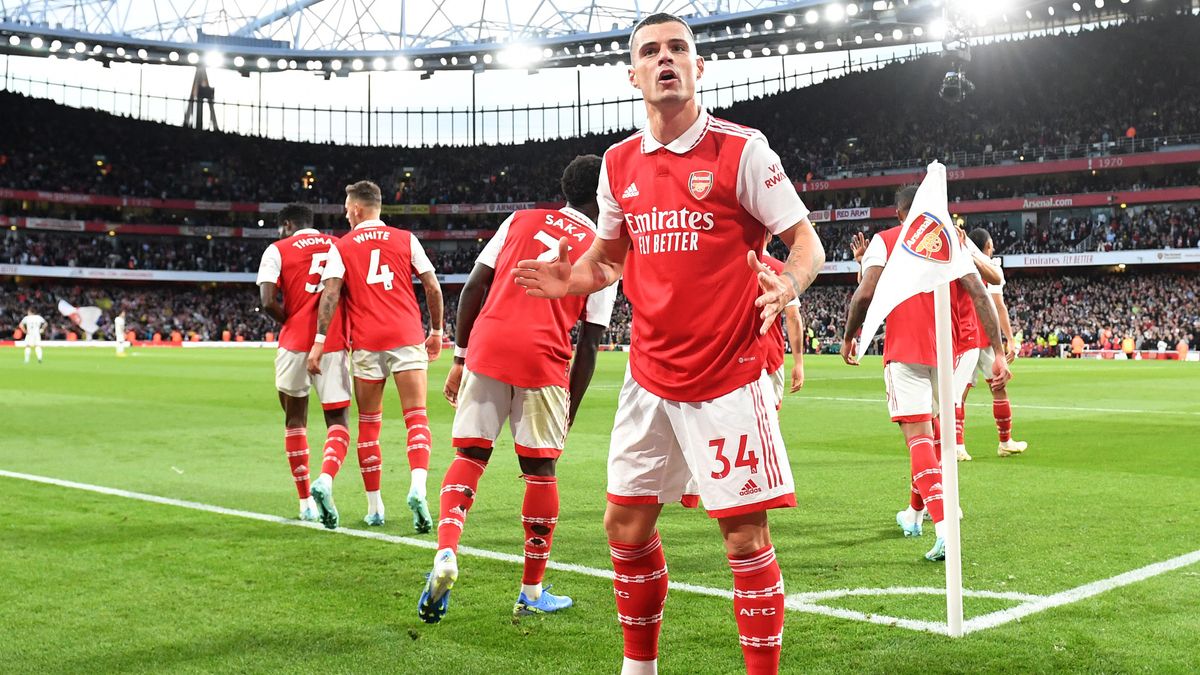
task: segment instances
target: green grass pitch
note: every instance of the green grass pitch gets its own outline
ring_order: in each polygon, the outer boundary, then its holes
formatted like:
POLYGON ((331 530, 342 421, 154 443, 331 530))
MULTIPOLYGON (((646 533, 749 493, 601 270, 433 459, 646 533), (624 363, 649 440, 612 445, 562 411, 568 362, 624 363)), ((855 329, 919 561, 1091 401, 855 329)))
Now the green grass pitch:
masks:
MULTIPOLYGON (((554 569, 546 580, 578 603, 562 615, 513 621, 511 613, 521 574, 512 562, 464 556, 448 617, 436 627, 418 622, 414 604, 433 555, 426 549, 0 476, 0 661, 8 672, 195 672, 614 673, 620 665, 620 635, 608 580, 554 569)), ((970 590, 1049 596, 1200 550, 1200 366, 1170 362, 1080 362, 1024 360, 1014 366, 1015 435, 1031 444, 1024 457, 997 459, 988 393, 974 391, 966 435, 975 462, 960 465, 965 587, 970 590)), ((19 349, 0 349, 0 469, 289 518, 296 516, 295 495, 285 461, 270 350, 137 350, 120 360, 109 349, 47 349, 45 364, 22 365, 19 349)), ((887 419, 878 359, 852 370, 833 357, 809 357, 806 388, 786 398, 780 415, 802 507, 771 513, 772 530, 789 595, 832 590, 943 586, 943 567, 921 559, 933 536, 905 541, 892 521, 907 496, 908 460, 899 432, 887 419)), ((957 638, 802 611, 788 612, 783 662, 785 672, 1197 672, 1200 668, 1200 565, 1190 565, 957 638)), ((605 505, 605 455, 625 355, 604 354, 559 468, 562 504, 553 560, 608 570, 601 516, 605 505)), ((737 673, 741 659, 729 600, 673 589, 667 603, 660 664, 663 673, 737 673)), ((522 485, 510 438, 502 437, 467 524, 464 546, 520 555, 522 485)), ((715 526, 702 513, 667 506, 661 528, 672 580, 726 591, 732 585, 715 526)), ((404 432, 396 394, 389 392, 383 426, 385 534, 411 535, 405 497, 404 432)), ((921 621, 944 621, 944 599, 933 594, 848 595, 821 600, 822 606, 921 621)), ((430 478, 433 495, 448 462, 451 410, 439 396, 449 355, 431 369, 430 415, 436 444, 430 478)), ((366 504, 352 452, 336 488, 344 525, 358 529, 366 504)), ((967 619, 1017 606, 1021 600, 969 596, 967 619)), ((314 410, 309 441, 319 449, 324 427, 314 410)))

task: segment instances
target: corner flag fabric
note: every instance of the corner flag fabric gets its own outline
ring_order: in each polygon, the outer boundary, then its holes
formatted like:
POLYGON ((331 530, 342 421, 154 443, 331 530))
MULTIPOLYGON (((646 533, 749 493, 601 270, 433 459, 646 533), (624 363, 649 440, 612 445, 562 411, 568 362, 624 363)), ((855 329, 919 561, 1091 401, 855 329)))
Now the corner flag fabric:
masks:
POLYGON ((72 305, 64 300, 60 299, 58 305, 58 309, 63 316, 69 318, 78 326, 85 331, 86 335, 90 338, 98 329, 98 321, 103 312, 99 308, 94 306, 76 307, 72 305))
POLYGON ((897 243, 882 272, 864 322, 856 356, 861 359, 882 322, 895 307, 914 295, 932 291, 938 286, 960 278, 974 271, 971 255, 961 247, 948 210, 946 167, 936 161, 928 166, 926 175, 918 189, 897 243))

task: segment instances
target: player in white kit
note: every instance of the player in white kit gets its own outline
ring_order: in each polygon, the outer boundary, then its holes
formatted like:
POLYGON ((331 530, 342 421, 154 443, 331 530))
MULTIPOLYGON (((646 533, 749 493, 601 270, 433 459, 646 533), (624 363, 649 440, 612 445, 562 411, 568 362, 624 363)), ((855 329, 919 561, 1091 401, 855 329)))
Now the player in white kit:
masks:
POLYGON ((114 320, 114 337, 116 349, 116 355, 119 357, 124 357, 126 343, 125 339, 126 331, 125 313, 122 310, 114 320))
POLYGON ((31 349, 35 352, 38 363, 43 363, 43 351, 41 345, 41 334, 47 324, 44 318, 35 313, 33 309, 29 309, 19 325, 24 335, 25 348, 24 353, 24 362, 29 364, 31 349))

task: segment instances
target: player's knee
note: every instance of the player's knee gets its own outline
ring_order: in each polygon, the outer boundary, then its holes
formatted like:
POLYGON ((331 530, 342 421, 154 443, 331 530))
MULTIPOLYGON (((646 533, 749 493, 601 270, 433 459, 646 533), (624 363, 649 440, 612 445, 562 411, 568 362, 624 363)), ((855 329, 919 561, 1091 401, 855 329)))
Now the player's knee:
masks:
POLYGON ((490 459, 492 452, 492 448, 474 447, 462 447, 455 448, 457 452, 469 458, 480 462, 487 463, 490 459))
POLYGON ((725 543, 727 554, 733 556, 744 556, 759 551, 769 545, 770 540, 765 511, 720 519, 719 523, 725 543))
POLYGON ((604 518, 604 525, 609 540, 629 544, 638 544, 648 541, 653 535, 656 528, 657 513, 661 506, 656 506, 652 509, 642 505, 624 505, 614 504, 610 502, 607 506, 604 518))
POLYGON ((519 456, 518 459, 521 470, 526 475, 548 477, 555 476, 556 459, 550 458, 534 458, 519 456))
POLYGON ((338 425, 349 427, 349 415, 348 417, 349 406, 341 408, 328 410, 324 410, 324 418, 327 427, 338 425))

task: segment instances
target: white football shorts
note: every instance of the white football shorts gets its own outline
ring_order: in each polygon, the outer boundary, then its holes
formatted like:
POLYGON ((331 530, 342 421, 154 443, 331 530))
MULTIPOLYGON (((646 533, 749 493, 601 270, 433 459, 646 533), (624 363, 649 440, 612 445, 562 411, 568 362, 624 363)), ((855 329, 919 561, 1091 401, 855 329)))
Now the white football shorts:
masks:
POLYGON ((386 379, 393 373, 412 370, 426 370, 428 366, 428 355, 423 344, 403 346, 385 351, 374 351, 356 350, 352 352, 353 372, 354 378, 378 382, 386 379))
POLYGON ((561 455, 565 442, 569 409, 569 393, 567 389, 554 385, 536 388, 521 388, 487 376, 464 369, 452 430, 453 446, 457 448, 470 447, 492 447, 507 418, 514 440, 517 455, 530 458, 556 458, 561 455))
POLYGON ((781 404, 785 389, 785 372, 786 366, 781 366, 779 369, 769 374, 770 379, 775 398, 775 404, 776 410, 781 409, 781 404))
POLYGON ((638 384, 627 370, 617 407, 608 460, 608 501, 617 504, 661 504, 679 502, 694 507, 697 494, 711 517, 719 518, 796 505, 793 478, 778 423, 769 376, 761 372, 759 379, 716 399, 702 402, 675 402, 658 397, 638 384))
POLYGON ((281 348, 277 350, 275 364, 277 390, 289 396, 300 398, 308 397, 311 386, 316 388, 318 398, 326 410, 348 407, 350 403, 351 393, 350 373, 346 351, 328 352, 323 354, 320 361, 321 373, 314 376, 307 372, 307 352, 292 351, 281 348))
MULTIPOLYGON (((888 408, 892 421, 902 423, 912 423, 932 420, 938 408, 936 368, 922 364, 911 364, 892 361, 886 364, 884 369, 888 408)), ((979 350, 971 349, 956 358, 953 379, 956 401, 960 401, 973 375, 979 350)))

